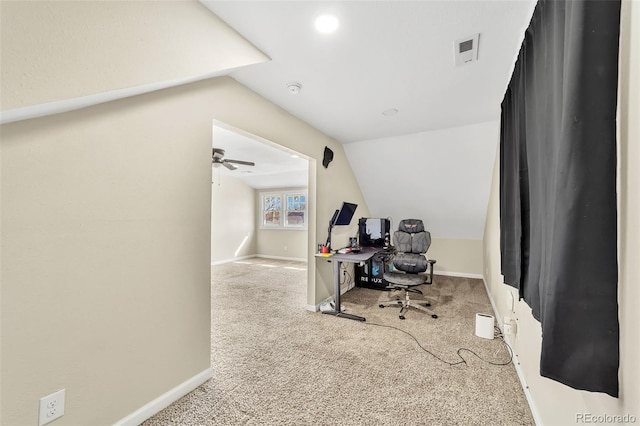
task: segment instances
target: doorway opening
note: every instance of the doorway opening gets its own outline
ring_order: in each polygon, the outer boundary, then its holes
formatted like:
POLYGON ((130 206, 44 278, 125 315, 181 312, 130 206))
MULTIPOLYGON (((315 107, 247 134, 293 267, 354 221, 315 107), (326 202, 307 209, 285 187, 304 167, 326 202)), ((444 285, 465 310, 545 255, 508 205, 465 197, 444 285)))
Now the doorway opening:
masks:
POLYGON ((294 262, 283 267, 295 268, 295 262, 300 262, 300 266, 311 268, 303 283, 305 294, 312 294, 309 283, 309 275, 315 272, 315 264, 308 263, 310 232, 314 226, 315 217, 309 206, 315 205, 315 184, 308 185, 315 178, 310 176, 310 168, 315 174, 315 168, 310 167, 310 162, 315 161, 298 152, 222 122, 214 121, 212 127, 212 194, 211 217, 211 267, 232 262, 248 262, 255 263, 257 259, 270 259, 271 263, 284 262, 294 262))

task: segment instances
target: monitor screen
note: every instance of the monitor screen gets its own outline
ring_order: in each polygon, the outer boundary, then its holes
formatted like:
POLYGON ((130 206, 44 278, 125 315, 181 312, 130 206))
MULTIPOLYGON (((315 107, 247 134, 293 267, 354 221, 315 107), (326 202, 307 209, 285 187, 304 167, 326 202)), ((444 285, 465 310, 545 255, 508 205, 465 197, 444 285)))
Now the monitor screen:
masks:
POLYGON ((357 207, 357 204, 347 202, 343 202, 343 204, 335 220, 334 225, 349 225, 357 207))

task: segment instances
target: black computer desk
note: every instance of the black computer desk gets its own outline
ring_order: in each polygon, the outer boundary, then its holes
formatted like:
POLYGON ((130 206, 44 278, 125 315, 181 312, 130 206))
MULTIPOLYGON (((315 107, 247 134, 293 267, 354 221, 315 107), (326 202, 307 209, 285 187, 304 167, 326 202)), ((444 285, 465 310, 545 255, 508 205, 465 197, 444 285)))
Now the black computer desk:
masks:
POLYGON ((321 254, 316 254, 316 257, 324 258, 333 263, 335 292, 334 301, 335 309, 328 311, 323 311, 323 313, 336 316, 338 317, 361 321, 366 321, 364 317, 359 316, 342 312, 340 300, 341 296, 340 291, 340 266, 342 262, 355 263, 366 262, 377 253, 383 250, 383 248, 371 247, 362 247, 360 252, 356 253, 353 252, 344 254, 336 253, 329 256, 321 254))

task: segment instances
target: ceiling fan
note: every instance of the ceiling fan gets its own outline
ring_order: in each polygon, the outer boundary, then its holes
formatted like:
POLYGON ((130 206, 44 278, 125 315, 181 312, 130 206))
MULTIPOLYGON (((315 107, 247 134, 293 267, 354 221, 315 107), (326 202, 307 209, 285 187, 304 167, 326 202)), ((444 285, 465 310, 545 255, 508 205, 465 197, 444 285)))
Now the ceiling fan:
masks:
POLYGON ((217 148, 213 148, 212 157, 212 163, 214 167, 218 167, 222 165, 230 170, 235 170, 238 168, 233 164, 237 164, 251 166, 255 166, 255 162, 242 161, 238 160, 226 159, 224 158, 225 150, 217 148))

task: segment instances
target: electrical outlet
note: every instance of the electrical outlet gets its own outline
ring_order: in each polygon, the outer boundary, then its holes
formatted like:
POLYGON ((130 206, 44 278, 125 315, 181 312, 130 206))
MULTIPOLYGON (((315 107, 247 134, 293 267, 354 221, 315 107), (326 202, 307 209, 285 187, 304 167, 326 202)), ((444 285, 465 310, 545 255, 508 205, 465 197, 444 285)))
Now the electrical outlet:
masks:
POLYGON ((40 398, 39 411, 39 426, 42 426, 55 420, 64 415, 65 397, 65 389, 62 389, 47 396, 40 398))
POLYGON ((515 337, 517 333, 517 323, 515 319, 508 317, 505 316, 503 321, 504 333, 506 335, 510 337, 511 338, 515 337))

